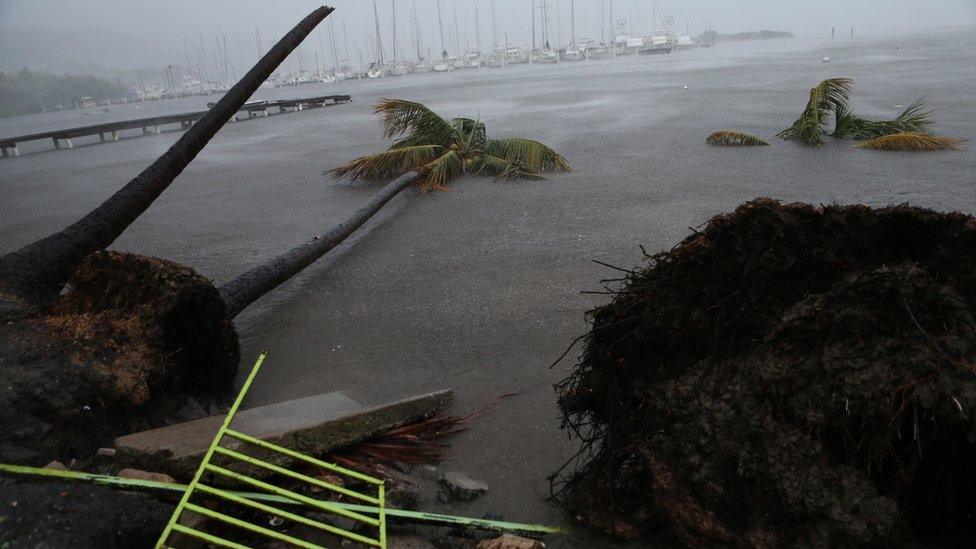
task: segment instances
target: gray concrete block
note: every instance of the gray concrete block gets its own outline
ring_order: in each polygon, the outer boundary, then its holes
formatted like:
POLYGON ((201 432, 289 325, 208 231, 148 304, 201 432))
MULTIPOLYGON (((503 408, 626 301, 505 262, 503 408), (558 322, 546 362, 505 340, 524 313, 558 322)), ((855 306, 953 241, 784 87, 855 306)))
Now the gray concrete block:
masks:
MULTIPOLYGON (((453 401, 453 391, 445 390, 368 408, 338 392, 322 394, 241 411, 236 416, 231 428, 245 434, 314 456, 319 456, 398 426, 446 409, 453 401)), ((225 417, 220 415, 119 437, 115 442, 119 462, 128 466, 167 473, 181 480, 190 479, 225 417)), ((222 446, 283 466, 292 465, 292 459, 227 438, 222 446)), ((268 476, 269 472, 255 467, 234 467, 256 477, 268 476)))

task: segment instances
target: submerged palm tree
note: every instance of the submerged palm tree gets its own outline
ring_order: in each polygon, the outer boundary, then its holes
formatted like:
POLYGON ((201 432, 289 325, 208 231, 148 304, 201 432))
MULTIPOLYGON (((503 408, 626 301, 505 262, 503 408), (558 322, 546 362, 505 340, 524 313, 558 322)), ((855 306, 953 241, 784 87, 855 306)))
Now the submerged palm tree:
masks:
POLYGON ((6 311, 29 309, 53 299, 76 267, 90 254, 106 248, 160 196, 217 132, 242 106, 278 66, 334 8, 322 6, 309 14, 260 59, 206 114, 157 160, 102 204, 74 223, 62 230, 0 257, 0 318, 6 311))
POLYGON ((487 139, 485 124, 475 119, 458 117, 449 121, 438 115, 422 104, 398 99, 382 99, 376 106, 374 112, 381 115, 385 138, 400 137, 386 151, 358 158, 330 171, 338 178, 374 180, 388 179, 410 172, 419 174, 413 184, 422 191, 445 190, 447 182, 464 174, 486 174, 509 179, 541 179, 543 172, 559 170, 570 171, 570 166, 564 158, 546 145, 536 141, 522 138, 487 139))
POLYGON ((886 151, 925 151, 948 150, 960 150, 966 140, 961 138, 928 135, 923 133, 901 132, 871 139, 859 144, 858 148, 870 149, 886 151))
POLYGON ((727 130, 722 130, 713 133, 707 137, 706 143, 718 146, 766 146, 770 144, 767 141, 757 136, 740 132, 727 130))
POLYGON ((819 145, 823 144, 822 136, 826 131, 829 120, 829 113, 837 111, 838 106, 846 110, 854 80, 846 78, 826 79, 810 90, 809 100, 804 110, 791 127, 777 134, 781 138, 800 142, 809 145, 819 145))
MULTIPOLYGON (((822 81, 810 91, 810 96, 804 111, 791 127, 776 135, 785 139, 796 141, 809 145, 820 145, 824 143, 823 136, 827 135, 839 139, 854 139, 858 140, 875 139, 896 134, 926 135, 933 111, 925 108, 925 98, 920 98, 914 102, 893 120, 870 120, 854 114, 850 106, 850 96, 854 81, 847 78, 835 78, 822 81), (828 133, 831 111, 834 115, 834 130, 828 133)), ((905 142, 902 139, 895 142, 905 142)))
POLYGON ((835 111, 835 127, 831 137, 840 138, 847 138, 860 140, 877 138, 900 133, 927 134, 927 129, 931 122, 931 116, 934 111, 925 109, 925 97, 916 100, 895 119, 878 121, 866 119, 853 113, 847 104, 837 104, 835 111))

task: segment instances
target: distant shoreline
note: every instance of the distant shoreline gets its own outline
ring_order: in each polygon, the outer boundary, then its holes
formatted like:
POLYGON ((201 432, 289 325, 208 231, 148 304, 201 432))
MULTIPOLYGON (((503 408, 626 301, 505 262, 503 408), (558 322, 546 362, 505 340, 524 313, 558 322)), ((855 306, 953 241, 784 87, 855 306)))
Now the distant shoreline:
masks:
POLYGON ((765 40, 770 39, 795 38, 793 34, 789 32, 781 31, 761 30, 763 31, 757 31, 743 32, 731 34, 717 34, 716 41, 728 41, 730 42, 741 41, 765 40))

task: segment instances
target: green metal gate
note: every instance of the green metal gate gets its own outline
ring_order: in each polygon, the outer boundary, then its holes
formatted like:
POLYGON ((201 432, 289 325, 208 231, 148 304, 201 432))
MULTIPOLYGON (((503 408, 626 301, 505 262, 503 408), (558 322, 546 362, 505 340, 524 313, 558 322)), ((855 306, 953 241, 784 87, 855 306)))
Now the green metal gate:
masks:
POLYGON ((384 481, 256 438, 232 429, 231 425, 238 409, 265 359, 265 354, 261 354, 211 444, 193 478, 156 545, 157 549, 169 547, 166 542, 176 533, 195 538, 222 547, 241 549, 247 546, 181 523, 180 519, 187 512, 195 513, 208 519, 224 523, 263 537, 310 549, 322 547, 313 543, 216 511, 194 502, 202 497, 215 498, 223 502, 262 512, 307 526, 371 547, 386 548, 386 523, 384 481), (370 532, 375 532, 375 537, 354 532, 258 501, 203 482, 205 474, 226 482, 242 484, 262 492, 278 496, 304 506, 365 525, 370 532), (253 477, 232 468, 236 465, 262 469, 283 477, 360 502, 378 511, 368 515, 331 501, 314 498, 253 477), (365 484, 373 494, 363 493, 298 472, 246 453, 245 449, 253 449, 317 467, 335 474, 365 484), (235 451, 220 444, 229 438, 244 444, 235 451), (222 465, 214 464, 214 458, 220 458, 222 465))

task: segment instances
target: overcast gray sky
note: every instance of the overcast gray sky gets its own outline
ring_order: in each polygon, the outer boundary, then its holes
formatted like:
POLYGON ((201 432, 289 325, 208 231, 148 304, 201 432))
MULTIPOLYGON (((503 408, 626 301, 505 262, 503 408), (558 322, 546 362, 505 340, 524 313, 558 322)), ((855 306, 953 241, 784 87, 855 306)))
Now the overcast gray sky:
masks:
MULTIPOLYGON (((228 55, 238 74, 258 56, 254 29, 259 29, 265 49, 320 2, 300 0, 0 0, 0 71, 25 66, 61 71, 90 63, 117 70, 185 63, 184 38, 191 57, 197 58, 201 40, 211 60, 218 40, 226 35, 228 55)), ((714 29, 722 33, 764 29, 788 30, 799 36, 828 36, 832 25, 845 37, 854 25, 860 37, 890 35, 922 28, 976 26, 976 0, 751 0, 657 0, 657 16, 673 15, 678 28, 698 35, 709 21, 714 29)), ((397 41, 402 52, 416 52, 411 14, 416 10, 424 53, 428 47, 436 54, 441 46, 436 0, 377 0, 381 31, 389 58, 392 29, 392 1, 396 2, 397 41)), ((372 0, 335 0, 329 4, 338 9, 332 17, 340 57, 347 43, 351 59, 355 64, 360 53, 368 60, 376 54, 372 0)), ((447 49, 455 49, 455 12, 461 49, 477 42, 476 6, 482 49, 490 48, 493 34, 492 0, 439 0, 447 49)), ((507 33, 510 42, 526 44, 531 38, 531 0, 493 0, 498 41, 507 33)), ((577 35, 600 39, 602 21, 609 21, 611 0, 575 0, 577 35)), ((613 17, 646 33, 652 28, 652 0, 613 0, 613 17)), ((303 45, 303 65, 314 68, 315 53, 319 51, 323 65, 332 66, 328 24, 323 24, 303 45)), ((571 0, 549 0, 551 33, 569 41, 571 0)))

